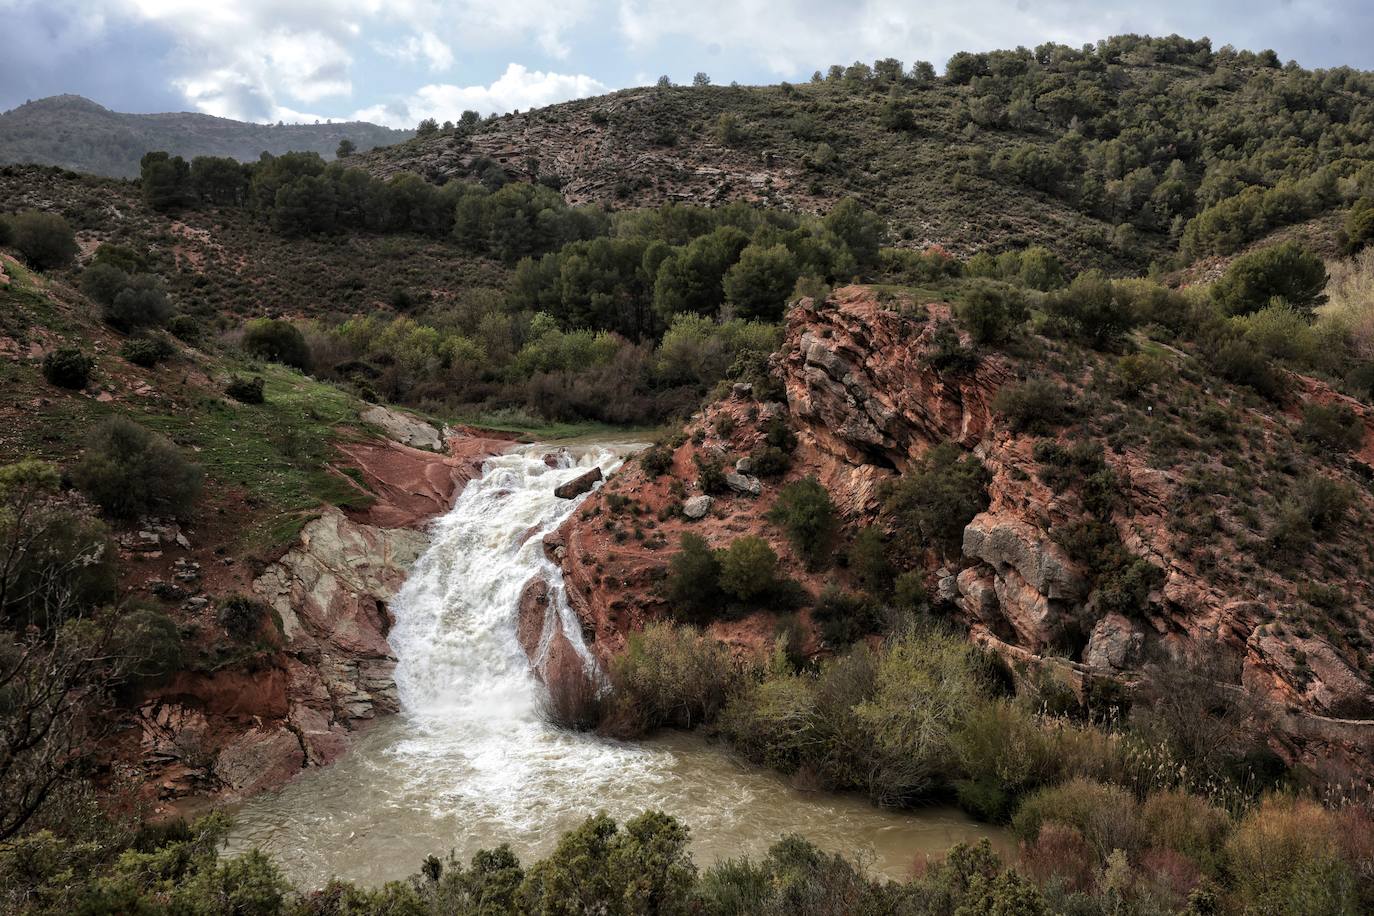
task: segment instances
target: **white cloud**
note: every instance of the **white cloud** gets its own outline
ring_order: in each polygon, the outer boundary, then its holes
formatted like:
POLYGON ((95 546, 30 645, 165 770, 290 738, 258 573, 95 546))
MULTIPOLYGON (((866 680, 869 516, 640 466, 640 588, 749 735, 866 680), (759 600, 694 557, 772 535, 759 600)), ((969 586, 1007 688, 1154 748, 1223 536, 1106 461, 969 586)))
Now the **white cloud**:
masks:
POLYGON ((424 86, 403 100, 384 105, 376 105, 357 111, 353 118, 396 127, 412 127, 422 119, 432 117, 439 121, 457 120, 464 110, 473 110, 482 115, 535 108, 554 103, 604 93, 609 88, 589 75, 534 71, 516 63, 510 63, 502 75, 489 85, 461 86, 450 84, 432 84, 424 86))
POLYGON ((376 49, 385 55, 407 63, 426 62, 430 70, 440 72, 450 69, 454 62, 454 56, 450 47, 431 31, 423 31, 411 36, 404 41, 393 45, 378 45, 376 49))

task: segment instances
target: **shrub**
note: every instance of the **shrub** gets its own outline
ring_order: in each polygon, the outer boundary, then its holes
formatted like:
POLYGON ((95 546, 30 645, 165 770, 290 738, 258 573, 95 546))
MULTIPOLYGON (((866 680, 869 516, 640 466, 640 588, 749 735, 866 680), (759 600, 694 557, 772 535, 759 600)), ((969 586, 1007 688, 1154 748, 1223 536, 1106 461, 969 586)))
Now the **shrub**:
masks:
POLYGON ((1144 842, 1151 847, 1168 849, 1184 855, 1204 872, 1215 877, 1220 875, 1223 864, 1222 850, 1231 829, 1231 820, 1225 811, 1213 806, 1203 797, 1173 788, 1150 793, 1141 805, 1140 822, 1144 842))
POLYGON ((1007 701, 991 701, 975 707, 959 726, 951 740, 962 778, 955 783, 961 807, 980 819, 996 823, 1008 822, 1022 796, 1059 777, 1060 765, 1050 733, 1031 713, 1007 701))
POLYGON ((176 622, 161 610, 145 607, 136 607, 125 614, 119 625, 119 641, 129 662, 129 673, 135 678, 156 678, 170 673, 181 667, 183 656, 182 641, 176 622))
POLYGON ((1232 339, 1218 344, 1212 349, 1211 366, 1217 374, 1228 381, 1248 387, 1265 398, 1276 400, 1283 396, 1284 384, 1265 355, 1251 344, 1243 340, 1232 339))
POLYGON ((1340 822, 1335 814, 1310 800, 1276 797, 1267 799, 1238 824, 1225 849, 1233 884, 1237 912, 1293 914, 1321 913, 1336 916, 1360 912, 1355 875, 1341 853, 1340 822))
POLYGON ((1045 824, 1060 823, 1078 830, 1101 865, 1114 850, 1124 850, 1129 854, 1138 847, 1137 825, 1138 815, 1135 799, 1124 789, 1083 778, 1075 778, 1063 784, 1042 789, 1029 796, 1016 813, 1012 821, 1013 831, 1025 842, 1035 842, 1045 824))
POLYGON ((1044 435, 1065 422, 1069 413, 1069 405, 1063 388, 1047 379, 1033 378, 1020 383, 1008 385, 999 390, 993 401, 993 408, 1005 417, 1013 431, 1044 435))
POLYGON ((129 419, 115 416, 97 425, 86 441, 85 452, 72 469, 72 478, 76 485, 109 514, 121 518, 133 518, 148 514, 184 515, 192 507, 200 492, 202 475, 199 467, 189 462, 172 443, 129 419))
POLYGON ((1371 241, 1374 241, 1374 197, 1364 197, 1355 202, 1348 213, 1344 226, 1348 252, 1358 251, 1371 241))
POLYGON ((723 596, 719 587, 721 564, 716 554, 702 537, 691 533, 683 533, 680 550, 670 560, 665 586, 666 596, 675 615, 689 619, 699 619, 720 608, 723 596))
POLYGON ((91 373, 94 367, 94 360, 80 349, 73 347, 63 347, 45 354, 42 364, 42 373, 48 382, 59 387, 75 390, 83 390, 89 382, 91 373))
POLYGON ((823 568, 828 563, 839 524, 834 505, 827 491, 814 476, 784 485, 767 515, 768 519, 784 528, 797 551, 812 569, 823 568))
POLYGON ((1363 443, 1366 433, 1364 421, 1346 404, 1324 404, 1312 403, 1304 407, 1302 420, 1297 433, 1299 438, 1325 450, 1333 452, 1348 452, 1359 448, 1363 443))
POLYGON ((125 342, 120 352, 125 359, 134 364, 144 368, 151 368, 171 357, 175 352, 170 343, 162 336, 131 339, 125 342))
POLYGON ((1078 275, 1068 287, 1045 296, 1043 307, 1050 320, 1047 330, 1060 332, 1080 340, 1097 349, 1111 348, 1133 326, 1135 317, 1130 297, 1118 289, 1101 271, 1091 270, 1078 275))
POLYGON ((764 598, 778 588, 777 569, 777 556, 765 540, 756 536, 748 535, 736 539, 724 550, 719 553, 720 572, 718 581, 721 589, 728 595, 746 603, 754 602, 764 598))
POLYGON ((226 385, 225 392, 228 396, 242 403, 249 404, 261 404, 265 402, 264 381, 260 376, 249 379, 237 376, 232 376, 226 385))
POLYGON ((1063 266, 1056 256, 1043 246, 1031 246, 1021 253, 1019 277, 1022 284, 1029 288, 1044 292, 1050 291, 1063 285, 1064 279, 1063 266))
POLYGON ((956 444, 947 441, 931 449, 889 489, 881 512, 892 525, 899 546, 913 556, 928 547, 954 553, 960 547, 964 527, 988 505, 987 484, 990 475, 974 455, 964 455, 956 444))
POLYGON ((933 630, 913 633, 891 640, 880 658, 872 696, 854 709, 858 720, 869 733, 872 744, 883 756, 886 766, 880 783, 870 791, 880 802, 909 803, 938 789, 954 770, 953 734, 979 701, 987 685, 974 649, 961 636, 933 630))
POLYGON ((139 274, 132 277, 128 282, 103 309, 103 315, 106 322, 118 330, 128 332, 143 328, 161 326, 170 318, 172 309, 159 280, 151 274, 139 274))
POLYGON ((649 477, 658 477, 669 472, 673 464, 673 449, 665 443, 657 443, 639 454, 639 463, 649 477))
POLYGON ((310 369, 310 352, 303 335, 295 325, 286 320, 261 318, 249 322, 245 329, 241 346, 249 354, 267 361, 280 363, 304 371, 310 369))
POLYGON ((855 581, 863 590, 876 597, 886 597, 891 593, 896 573, 888 557, 888 551, 885 539, 880 529, 873 527, 864 527, 858 531, 849 549, 847 558, 850 571, 855 581))
POLYGON ((80 290, 89 298, 101 305, 107 307, 113 305, 115 298, 129 283, 129 275, 118 267, 108 263, 96 262, 82 272, 80 278, 80 290))
POLYGON ((893 588, 892 604, 895 609, 911 613, 923 611, 928 608, 928 597, 921 573, 915 570, 911 570, 899 574, 894 581, 893 588))
POLYGON ((951 322, 941 320, 935 328, 931 340, 931 349, 927 358, 930 365, 939 372, 954 372, 967 371, 977 365, 978 361, 977 355, 964 345, 957 330, 951 322))
POLYGON ((191 315, 183 314, 177 314, 170 319, 167 324, 168 331, 178 339, 192 345, 197 345, 204 336, 204 329, 200 320, 191 315))
POLYGON ((1168 364, 1158 356, 1146 353, 1122 355, 1116 362, 1112 375, 1113 388, 1124 398, 1137 398, 1164 381, 1168 375, 1168 364))
POLYGON ((726 481, 726 475, 719 460, 707 459, 698 454, 693 457, 698 469, 698 484, 702 492, 709 494, 721 494, 728 491, 728 485, 726 481))
POLYGON ((778 477, 783 475, 790 469, 791 463, 790 455, 781 449, 773 446, 766 446, 752 453, 751 458, 754 472, 758 475, 765 477, 778 477))
POLYGON ((822 636, 830 646, 847 645, 864 636, 877 631, 880 627, 881 619, 878 606, 867 596, 845 591, 831 584, 822 591, 813 609, 813 619, 817 622, 822 636))
POLYGON ((1297 308, 1308 308, 1322 301, 1322 293, 1327 281, 1327 274, 1322 259, 1295 242, 1286 242, 1244 254, 1234 260, 1225 273, 1212 287, 1213 300, 1227 313, 1233 315, 1247 314, 1268 306, 1273 299, 1278 298, 1297 308))
POLYGON ((714 721, 742 675, 725 646, 690 627, 653 621, 640 632, 629 635, 625 650, 613 660, 610 670, 616 705, 616 720, 613 724, 618 734, 626 737, 662 726, 689 728, 714 721))
POLYGON ((41 271, 65 267, 72 263, 78 251, 74 233, 65 219, 59 214, 31 210, 21 212, 8 218, 10 245, 20 252, 30 267, 41 271))
POLYGON ((260 603, 241 595, 234 595, 226 599, 220 606, 218 614, 219 623, 233 640, 240 642, 249 642, 259 634, 262 624, 268 613, 267 608, 260 603))
POLYGON ((956 313, 975 341, 981 344, 995 345, 1006 341, 1026 317, 1024 298, 1019 290, 1007 284, 985 279, 975 279, 965 287, 956 304, 956 313))

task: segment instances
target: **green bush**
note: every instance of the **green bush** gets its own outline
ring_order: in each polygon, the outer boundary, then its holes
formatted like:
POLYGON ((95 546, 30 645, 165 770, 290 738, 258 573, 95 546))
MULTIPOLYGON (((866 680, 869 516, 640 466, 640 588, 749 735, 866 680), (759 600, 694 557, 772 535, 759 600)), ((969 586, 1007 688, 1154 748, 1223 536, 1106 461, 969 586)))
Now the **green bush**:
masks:
POLYGON ((728 301, 734 305, 742 318, 775 321, 781 318, 799 275, 799 270, 794 257, 785 245, 777 244, 769 247, 750 245, 743 249, 738 260, 724 275, 723 286, 728 301))
POLYGON ((725 472, 718 460, 703 458, 700 453, 693 457, 698 470, 698 485, 703 493, 715 495, 722 494, 729 490, 725 472))
POLYGON ((130 277, 124 270, 111 264, 97 261, 81 272, 80 279, 80 289, 88 298, 105 307, 111 306, 120 292, 128 286, 130 277))
POLYGON ((702 619, 719 610, 724 599, 719 587, 721 564, 716 554, 702 537, 691 533, 683 533, 680 550, 671 558, 665 584, 666 597, 674 614, 685 619, 694 620, 702 619))
POLYGON ((183 646, 177 623, 163 611, 146 607, 136 607, 126 613, 119 623, 119 639, 124 654, 129 661, 129 673, 135 678, 157 678, 178 670, 183 663, 183 646))
POLYGON ((106 322, 116 329, 127 333, 141 328, 158 327, 166 323, 172 312, 171 305, 158 278, 149 274, 139 274, 130 278, 128 282, 103 309, 103 315, 106 322))
POLYGON ((927 548, 940 550, 948 554, 958 552, 965 526, 988 505, 987 485, 990 476, 976 456, 964 454, 957 444, 947 441, 931 449, 889 488, 883 505, 882 514, 892 527, 899 547, 914 557, 927 548))
POLYGON ((1112 379, 1113 388, 1124 398, 1137 398, 1164 382, 1169 374, 1169 366, 1161 357, 1146 352, 1121 356, 1113 366, 1112 379))
POLYGON ((1044 298, 1043 307, 1050 321, 1045 330, 1057 332, 1080 340, 1097 349, 1112 348, 1134 326, 1135 316, 1130 296, 1111 282, 1101 271, 1091 270, 1079 274, 1067 288, 1051 293, 1044 298))
POLYGON ((673 464, 673 449, 665 443, 658 443, 641 452, 638 459, 641 466, 650 477, 658 477, 669 472, 673 464))
POLYGON ((1023 294, 1017 289, 1007 284, 987 279, 976 279, 968 283, 960 294, 955 306, 957 316, 975 341, 981 344, 994 345, 1005 342, 1026 319, 1026 310, 1023 294))
POLYGON ((125 342, 121 348, 121 356, 130 362, 144 368, 151 368, 173 356, 176 351, 164 337, 155 336, 131 339, 125 342))
POLYGON ((777 556, 765 540, 757 536, 747 535, 736 539, 718 555, 720 564, 719 583, 721 589, 729 596, 746 603, 760 601, 776 591, 779 585, 777 574, 777 556))
POLYGON ((1359 415, 1347 405, 1338 403, 1328 404, 1311 403, 1304 407, 1302 420, 1297 432, 1299 438, 1329 452, 1347 452, 1357 449, 1363 444, 1366 434, 1365 424, 1359 415))
POLYGON ((242 342, 243 349, 251 355, 261 359, 282 364, 307 372, 310 367, 310 352, 303 335, 295 325, 286 320, 261 318, 249 322, 244 331, 242 342))
POLYGON ((1034 378, 1005 386, 999 390, 993 401, 993 409, 1003 415, 1014 432, 1042 435, 1047 434, 1068 420, 1070 412, 1067 396, 1062 387, 1046 379, 1034 378))
POLYGON ((863 527, 856 534, 847 554, 848 567, 855 582, 861 589, 876 597, 883 598, 891 594, 896 572, 888 556, 888 548, 883 533, 877 527, 863 527))
POLYGON ((731 693, 740 682, 742 673, 726 647, 691 627, 655 622, 628 637, 625 651, 614 658, 610 673, 614 694, 614 719, 610 724, 611 730, 624 738, 665 726, 691 728, 714 721, 731 693))
POLYGON ((844 646, 879 630, 881 625, 881 616, 879 606, 868 596, 845 591, 832 584, 826 587, 816 601, 812 615, 826 643, 831 646, 844 646))
POLYGON ((828 492, 815 477, 808 477, 783 486, 767 515, 768 519, 785 530, 794 547, 812 569, 824 568, 828 564, 839 526, 836 510, 828 492))
POLYGON ((80 349, 73 347, 63 347, 45 354, 42 364, 42 373, 48 382, 59 387, 75 390, 83 390, 89 382, 94 365, 94 360, 80 349))
POLYGON ((1064 285, 1064 273, 1062 264, 1057 257, 1046 248, 1037 245, 1029 247, 1021 254, 1019 276, 1020 282, 1026 287, 1043 292, 1047 292, 1064 285))
POLYGON ((1286 390, 1282 379, 1266 356, 1248 341, 1233 339, 1214 344, 1211 350, 1211 368, 1225 380, 1248 387, 1267 399, 1278 400, 1286 390))
POLYGON ((71 471, 73 482, 107 513, 118 518, 134 518, 144 515, 185 516, 200 494, 202 476, 200 468, 188 461, 172 443, 129 419, 116 416, 107 419, 96 426, 86 440, 84 453, 71 471))
POLYGON ((1344 225, 1348 252, 1352 253, 1359 250, 1374 239, 1374 197, 1363 197, 1355 202, 1348 213, 1344 225))
POLYGON ((1324 300, 1322 294, 1327 281, 1325 265, 1319 257, 1294 241, 1259 249, 1236 258, 1212 288, 1213 299, 1227 314, 1240 315, 1251 313, 1267 306, 1277 298, 1296 308, 1308 308, 1324 300))
POLYGON ((59 214, 31 210, 18 213, 7 219, 9 244, 20 252, 30 267, 41 271, 66 267, 72 263, 79 249, 73 231, 65 219, 59 214))
POLYGON ((172 335, 184 342, 194 346, 199 344, 204 336, 204 328, 200 320, 191 315, 183 314, 176 314, 167 323, 167 328, 172 335))
POLYGON ((261 377, 254 377, 250 379, 237 376, 233 376, 226 385, 225 392, 228 396, 244 404, 257 405, 265 402, 264 381, 261 377))

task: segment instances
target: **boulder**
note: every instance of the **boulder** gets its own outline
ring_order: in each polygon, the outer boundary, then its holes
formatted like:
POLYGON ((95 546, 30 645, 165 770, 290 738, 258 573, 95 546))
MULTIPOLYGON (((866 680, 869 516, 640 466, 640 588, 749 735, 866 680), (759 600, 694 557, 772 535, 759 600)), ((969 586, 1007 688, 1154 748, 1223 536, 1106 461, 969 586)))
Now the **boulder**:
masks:
POLYGON ((573 479, 558 486, 554 492, 555 496, 562 499, 572 499, 589 491, 599 482, 603 479, 603 473, 600 467, 595 467, 573 479))
POLYGON ((299 737, 286 727, 268 728, 255 727, 239 735, 219 752, 213 766, 214 773, 236 796, 246 797, 263 788, 279 785, 287 781, 304 767, 306 758, 299 737))
POLYGON ((427 422, 409 414, 378 405, 374 405, 361 412, 360 417, 363 421, 379 427, 392 439, 410 447, 439 452, 444 449, 444 440, 439 430, 427 422))
POLYGON ((727 485, 733 492, 754 496, 760 495, 762 491, 762 485, 758 478, 736 472, 726 474, 725 479, 727 485))
POLYGON ((1143 631, 1121 614, 1113 612, 1100 619, 1093 629, 1083 655, 1083 663, 1091 667, 1112 671, 1126 670, 1140 659, 1145 637, 1143 631))
POLYGON ((695 520, 703 518, 709 511, 714 501, 710 495, 699 495, 688 499, 682 504, 682 512, 686 518, 695 520))

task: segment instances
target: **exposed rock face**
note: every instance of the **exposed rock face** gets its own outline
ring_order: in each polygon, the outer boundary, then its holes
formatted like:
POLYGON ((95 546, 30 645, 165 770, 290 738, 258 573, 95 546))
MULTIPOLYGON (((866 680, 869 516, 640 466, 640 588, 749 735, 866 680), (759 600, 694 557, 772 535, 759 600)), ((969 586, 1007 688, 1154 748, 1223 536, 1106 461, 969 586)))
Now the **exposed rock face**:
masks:
MULTIPOLYGON (((822 480, 841 511, 855 524, 875 524, 882 484, 942 441, 953 440, 974 453, 989 473, 989 506, 964 529, 961 556, 937 571, 938 557, 925 556, 929 591, 954 606, 975 639, 1022 663, 1061 667, 1075 684, 1106 675, 1132 682, 1149 654, 1218 646, 1244 662, 1244 688, 1277 704, 1272 746, 1290 758, 1331 771, 1369 772, 1374 761, 1374 695, 1367 673, 1323 637, 1261 626, 1276 610, 1255 598, 1244 575, 1204 575, 1176 542, 1171 515, 1187 484, 1182 471, 1153 465, 1145 453, 1114 448, 1103 455, 1122 494, 1107 519, 1126 551, 1162 572, 1143 609, 1129 618, 1100 604, 1089 574, 1057 542, 1061 527, 1083 518, 1083 504, 1068 491, 1057 492, 1041 479, 1032 436, 1014 434, 995 419, 992 403, 999 390, 1017 376, 1000 354, 981 355, 969 368, 940 371, 932 361, 937 329, 950 317, 947 306, 881 302, 873 290, 849 286, 820 303, 804 299, 788 313, 785 342, 773 365, 785 388, 787 404, 759 403, 740 388, 693 419, 667 476, 651 479, 632 461, 602 488, 636 502, 659 519, 657 544, 616 540, 606 526, 608 503, 598 493, 562 528, 549 551, 563 569, 569 600, 604 657, 617 650, 626 632, 666 612, 658 585, 673 547, 688 525, 716 548, 743 534, 763 535, 780 555, 783 571, 814 594, 822 587, 764 520, 779 483, 810 474, 822 480), (694 486, 696 455, 716 461, 747 460, 761 443, 763 423, 781 414, 799 437, 792 468, 783 481, 759 481, 759 489, 734 487, 697 521, 680 494, 694 486)), ((753 652, 765 649, 772 634, 756 617, 712 627, 719 638, 753 652)), ((1351 583, 1352 617, 1368 625, 1368 584, 1351 583)), ((1297 390, 1318 401, 1341 397, 1308 379, 1297 390)), ((1374 431, 1374 413, 1354 403, 1357 411, 1374 431)), ((1253 413, 1255 424, 1274 424, 1275 418, 1253 413)), ((1374 511, 1374 502, 1361 494, 1362 511, 1374 511)))
POLYGON ((404 445, 436 452, 443 451, 444 441, 440 431, 426 421, 401 411, 378 405, 374 405, 364 410, 360 415, 362 420, 382 428, 391 439, 404 445))
POLYGON ((563 499, 573 499, 591 490, 604 477, 600 467, 595 467, 590 470, 569 481, 558 486, 554 492, 556 497, 563 499))

